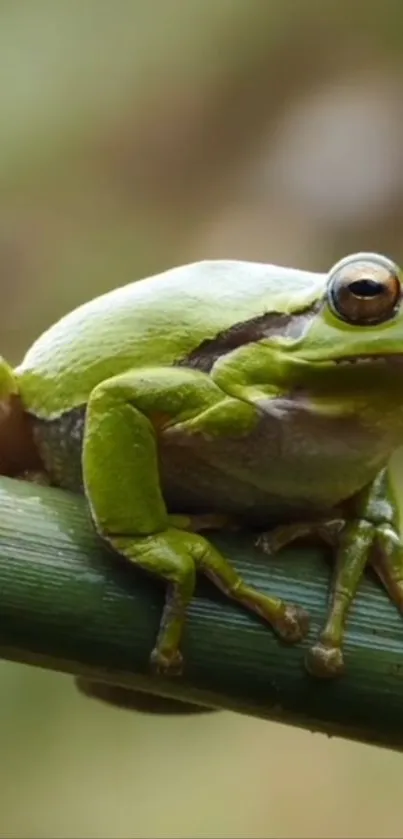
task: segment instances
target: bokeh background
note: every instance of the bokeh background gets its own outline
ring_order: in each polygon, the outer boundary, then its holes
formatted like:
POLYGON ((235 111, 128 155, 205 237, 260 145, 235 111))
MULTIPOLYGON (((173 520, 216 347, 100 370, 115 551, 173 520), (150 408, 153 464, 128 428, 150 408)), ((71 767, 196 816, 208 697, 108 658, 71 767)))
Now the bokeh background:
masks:
MULTIPOLYGON (((43 327, 75 305, 113 287, 181 263, 206 258, 235 258, 274 262, 321 270, 343 255, 358 249, 379 250, 402 262, 403 172, 403 4, 398 0, 104 0, 0 0, 0 351, 14 364, 43 327)), ((0 666, 0 837, 401 837, 402 833, 403 756, 229 714, 181 720, 145 717, 109 709, 80 697, 67 677, 6 663, 0 666)))

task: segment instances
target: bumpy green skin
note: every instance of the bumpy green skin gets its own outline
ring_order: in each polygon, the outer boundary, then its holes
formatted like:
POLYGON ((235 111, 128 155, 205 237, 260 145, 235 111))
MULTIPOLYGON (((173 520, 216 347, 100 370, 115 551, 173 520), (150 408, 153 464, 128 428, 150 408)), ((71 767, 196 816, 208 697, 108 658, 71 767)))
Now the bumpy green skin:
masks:
POLYGON ((228 516, 265 531, 273 522, 281 526, 259 540, 266 552, 311 532, 335 545, 336 573, 327 625, 308 656, 308 668, 317 675, 329 676, 342 670, 342 636, 347 613, 366 563, 370 560, 399 608, 403 606, 403 553, 397 529, 396 506, 388 484, 387 463, 403 432, 403 405, 400 357, 403 338, 403 312, 377 327, 353 326, 337 318, 326 301, 327 276, 260 264, 218 261, 197 263, 121 288, 90 302, 65 317, 37 340, 13 375, 5 363, 0 370, 0 398, 17 389, 26 412, 32 417, 34 436, 46 474, 52 483, 85 493, 97 531, 113 548, 133 563, 164 578, 168 584, 165 608, 151 661, 156 671, 172 674, 182 671, 180 643, 186 608, 193 594, 197 570, 207 574, 226 594, 266 619, 280 636, 293 643, 307 631, 307 617, 303 610, 265 595, 247 586, 223 556, 197 531, 222 524, 228 516), (348 356, 355 364, 342 363, 348 356))

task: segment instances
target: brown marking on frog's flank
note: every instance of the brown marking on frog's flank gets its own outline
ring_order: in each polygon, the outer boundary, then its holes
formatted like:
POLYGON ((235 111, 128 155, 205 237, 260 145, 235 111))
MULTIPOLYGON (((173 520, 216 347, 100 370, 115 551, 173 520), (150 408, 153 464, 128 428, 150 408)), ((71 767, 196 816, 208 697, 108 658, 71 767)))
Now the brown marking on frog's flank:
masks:
POLYGON ((245 345, 278 336, 291 339, 298 339, 304 336, 308 330, 318 310, 320 302, 315 303, 291 314, 287 314, 276 312, 269 312, 240 323, 235 324, 227 330, 219 333, 213 338, 204 340, 184 358, 177 362, 176 366, 189 367, 209 373, 217 359, 245 345))
POLYGON ((34 441, 31 418, 24 410, 20 397, 14 394, 0 400, 0 474, 9 477, 15 477, 29 471, 43 471, 43 466, 39 452, 34 441))
POLYGON ((80 405, 67 411, 56 418, 48 420, 31 416, 34 441, 46 471, 54 485, 76 492, 82 492, 82 469, 81 456, 85 424, 86 406, 80 405))

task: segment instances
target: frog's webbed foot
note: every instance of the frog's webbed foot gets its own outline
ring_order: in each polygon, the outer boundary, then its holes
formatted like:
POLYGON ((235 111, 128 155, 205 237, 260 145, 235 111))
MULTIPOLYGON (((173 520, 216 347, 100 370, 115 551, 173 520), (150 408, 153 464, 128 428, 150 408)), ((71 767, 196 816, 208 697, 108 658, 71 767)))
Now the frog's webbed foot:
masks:
POLYGON ((279 527, 259 538, 258 545, 267 553, 272 553, 301 538, 316 537, 331 545, 335 554, 336 564, 327 619, 316 643, 306 653, 306 667, 311 674, 324 679, 338 675, 344 670, 344 661, 342 648, 348 611, 355 597, 366 563, 370 563, 393 601, 403 614, 403 544, 395 523, 396 507, 386 473, 382 472, 370 487, 356 499, 355 509, 352 518, 332 518, 319 522, 303 522, 279 527))
POLYGON ((201 706, 167 697, 160 696, 156 694, 149 694, 119 685, 91 681, 83 677, 76 677, 75 683, 81 694, 89 698, 101 701, 116 708, 150 714, 167 715, 186 715, 212 712, 219 709, 208 706, 201 706))
POLYGON ((291 543, 301 539, 312 538, 320 539, 333 547, 337 545, 340 534, 345 524, 345 518, 334 518, 324 519, 326 520, 298 522, 279 526, 270 531, 260 534, 255 545, 269 555, 277 552, 291 543))
POLYGON ((32 483, 37 485, 46 486, 51 486, 51 481, 50 476, 43 470, 28 470, 17 475, 17 479, 24 480, 25 482, 32 483))

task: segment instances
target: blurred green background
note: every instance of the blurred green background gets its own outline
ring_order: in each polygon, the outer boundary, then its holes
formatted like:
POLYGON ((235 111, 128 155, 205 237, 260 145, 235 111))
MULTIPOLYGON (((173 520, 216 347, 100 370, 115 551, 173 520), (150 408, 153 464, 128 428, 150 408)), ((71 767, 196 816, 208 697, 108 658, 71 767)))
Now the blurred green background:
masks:
MULTIPOLYGON (((400 0, 326 0, 52 0, 0 0, 0 322, 2 354, 15 363, 40 330, 73 306, 105 290, 177 264, 208 257, 260 260, 325 270, 334 260, 355 249, 380 250, 402 262, 401 223, 403 212, 403 5, 400 0)), ((403 756, 228 714, 181 720, 145 717, 109 709, 80 697, 66 677, 3 662, 0 672, 0 837, 399 837, 403 832, 401 805, 403 756)))

